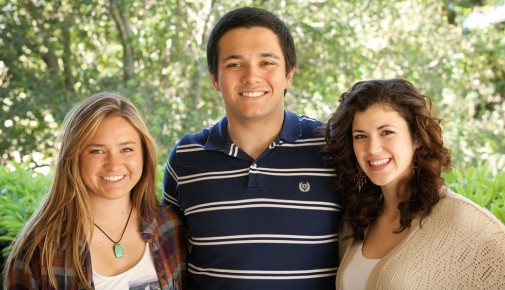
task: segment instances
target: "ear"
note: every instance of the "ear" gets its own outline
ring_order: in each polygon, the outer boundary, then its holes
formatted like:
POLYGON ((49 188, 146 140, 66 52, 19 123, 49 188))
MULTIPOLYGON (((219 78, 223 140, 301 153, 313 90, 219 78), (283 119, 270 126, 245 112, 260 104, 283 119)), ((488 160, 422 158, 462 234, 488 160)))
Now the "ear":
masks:
POLYGON ((293 76, 295 72, 295 67, 293 67, 289 72, 286 77, 286 83, 285 90, 289 89, 291 87, 292 81, 293 76))
POLYGON ((213 85, 217 91, 221 91, 217 78, 211 71, 209 68, 208 71, 210 75, 213 85))
POLYGON ((413 144, 413 149, 416 150, 421 147, 421 142, 420 144, 419 139, 415 138, 413 144))

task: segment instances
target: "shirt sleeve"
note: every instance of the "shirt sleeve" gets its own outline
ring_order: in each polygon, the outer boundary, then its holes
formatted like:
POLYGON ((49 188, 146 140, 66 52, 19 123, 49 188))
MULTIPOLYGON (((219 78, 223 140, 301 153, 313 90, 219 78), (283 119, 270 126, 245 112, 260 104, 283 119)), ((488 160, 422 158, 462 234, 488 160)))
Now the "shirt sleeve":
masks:
POLYGON ((163 178, 162 181, 162 199, 161 203, 170 207, 174 210, 182 221, 185 226, 186 223, 183 212, 179 202, 178 185, 178 179, 175 163, 177 145, 171 152, 169 156, 165 165, 163 178))
POLYGON ((11 270, 8 278, 9 280, 9 289, 37 289, 41 288, 40 283, 40 253, 38 246, 33 255, 27 268, 26 269, 22 267, 21 262, 24 256, 24 253, 15 259, 12 264, 12 270, 11 270), (33 270, 38 270, 38 272, 33 272, 33 270))
POLYGON ((187 241, 184 228, 179 218, 174 210, 169 206, 163 209, 164 213, 159 215, 157 218, 163 224, 158 229, 159 235, 156 236, 159 251, 160 255, 153 255, 156 264, 160 265, 163 264, 166 275, 160 279, 160 284, 163 286, 171 286, 167 279, 171 279, 174 289, 186 289, 186 273, 187 241))
POLYGON ((172 206, 179 208, 178 197, 176 193, 177 186, 178 180, 177 175, 172 165, 174 161, 175 156, 177 147, 174 147, 169 156, 167 160, 165 165, 163 178, 162 183, 162 204, 172 206))
POLYGON ((478 249, 476 257, 477 261, 473 264, 477 265, 472 276, 475 276, 473 283, 477 286, 475 289, 505 289, 505 230, 494 232, 488 236, 486 236, 478 249))

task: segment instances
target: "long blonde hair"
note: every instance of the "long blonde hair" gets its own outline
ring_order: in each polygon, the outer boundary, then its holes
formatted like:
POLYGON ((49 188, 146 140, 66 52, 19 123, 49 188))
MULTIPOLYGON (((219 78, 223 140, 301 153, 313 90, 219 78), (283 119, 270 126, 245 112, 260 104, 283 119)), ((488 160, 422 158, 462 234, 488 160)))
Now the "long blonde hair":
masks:
POLYGON ((104 119, 113 116, 120 116, 128 120, 138 132, 142 143, 144 162, 142 176, 131 192, 132 203, 136 210, 144 216, 152 217, 156 208, 159 204, 156 198, 156 192, 157 151, 155 143, 149 132, 145 123, 133 103, 118 94, 110 93, 98 93, 87 98, 72 109, 66 116, 62 126, 61 144, 55 166, 55 171, 51 187, 32 216, 14 242, 4 269, 4 287, 9 288, 9 277, 16 259, 21 259, 21 266, 27 269, 33 254, 37 247, 41 242, 41 264, 48 264, 47 273, 51 285, 57 289, 55 273, 51 265, 57 252, 64 252, 66 258, 65 267, 72 266, 80 283, 91 289, 83 265, 83 260, 89 248, 83 246, 82 242, 86 240, 86 230, 93 227, 93 218, 89 196, 82 179, 79 167, 79 156, 104 119))

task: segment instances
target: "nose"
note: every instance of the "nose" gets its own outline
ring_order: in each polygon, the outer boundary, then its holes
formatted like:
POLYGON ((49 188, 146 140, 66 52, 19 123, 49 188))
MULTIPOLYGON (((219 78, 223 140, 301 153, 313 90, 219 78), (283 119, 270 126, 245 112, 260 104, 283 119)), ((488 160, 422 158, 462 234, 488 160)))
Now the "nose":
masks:
POLYGON ((369 138, 368 151, 371 153, 377 153, 382 151, 382 143, 380 139, 380 138, 372 136, 370 137, 369 138))
POLYGON ((107 156, 105 164, 105 168, 109 170, 113 170, 117 169, 120 165, 122 161, 121 162, 121 158, 120 154, 114 153, 108 153, 107 156))
POLYGON ((259 68, 253 65, 248 65, 244 70, 242 78, 242 82, 245 84, 250 84, 259 82, 260 79, 259 74, 259 68))

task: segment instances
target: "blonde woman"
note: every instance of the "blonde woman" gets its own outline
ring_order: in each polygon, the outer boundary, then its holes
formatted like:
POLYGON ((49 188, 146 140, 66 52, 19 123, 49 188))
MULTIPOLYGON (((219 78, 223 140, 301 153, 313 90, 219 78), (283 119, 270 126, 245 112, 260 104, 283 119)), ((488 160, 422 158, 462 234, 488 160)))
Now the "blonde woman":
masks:
POLYGON ((129 289, 149 286, 164 289, 182 289, 185 276, 185 265, 186 247, 182 225, 172 210, 159 204, 155 194, 157 155, 156 146, 138 111, 130 101, 120 95, 109 93, 99 93, 86 99, 71 110, 65 119, 62 128, 62 140, 52 186, 38 208, 15 241, 4 270, 4 289, 129 289))

